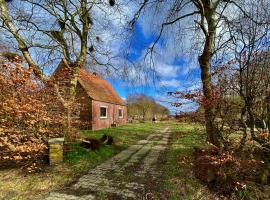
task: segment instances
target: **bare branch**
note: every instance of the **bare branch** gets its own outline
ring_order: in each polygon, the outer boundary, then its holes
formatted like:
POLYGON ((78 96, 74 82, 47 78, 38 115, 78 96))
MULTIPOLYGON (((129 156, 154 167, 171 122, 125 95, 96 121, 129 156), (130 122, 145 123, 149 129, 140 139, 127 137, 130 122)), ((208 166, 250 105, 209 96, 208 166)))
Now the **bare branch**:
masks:
POLYGON ((14 37, 18 43, 20 51, 21 51, 28 64, 30 69, 32 69, 37 76, 43 80, 47 79, 47 78, 43 73, 35 62, 32 58, 29 52, 27 45, 25 41, 18 32, 17 28, 15 26, 11 20, 10 20, 8 12, 7 5, 5 0, 0 0, 0 4, 1 12, 2 13, 1 17, 4 23, 8 29, 14 37))
POLYGON ((188 13, 188 14, 178 17, 175 19, 171 21, 162 23, 162 25, 159 33, 158 36, 154 42, 150 49, 151 49, 152 52, 153 50, 155 47, 155 46, 160 39, 162 35, 163 31, 165 27, 166 26, 171 25, 177 22, 182 19, 193 15, 200 14, 200 12, 199 11, 195 11, 191 13, 188 13))

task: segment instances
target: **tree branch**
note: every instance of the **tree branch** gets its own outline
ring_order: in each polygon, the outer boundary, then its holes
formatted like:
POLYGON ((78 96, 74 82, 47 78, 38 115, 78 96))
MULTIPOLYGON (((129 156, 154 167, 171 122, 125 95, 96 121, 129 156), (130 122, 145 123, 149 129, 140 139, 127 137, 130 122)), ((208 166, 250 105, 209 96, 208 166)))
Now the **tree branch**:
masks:
POLYGON ((135 13, 134 18, 129 22, 131 23, 129 23, 131 28, 133 28, 139 17, 142 11, 146 6, 149 1, 150 0, 144 0, 144 1, 137 12, 135 13))
POLYGON ((21 51, 29 66, 29 67, 35 74, 36 75, 43 80, 47 80, 47 77, 46 77, 32 58, 29 52, 27 45, 25 41, 18 32, 17 28, 15 26, 10 19, 8 12, 7 5, 5 0, 0 0, 1 16, 5 26, 7 27, 10 32, 14 37, 18 43, 20 51, 21 51))
POLYGON ((200 12, 199 11, 195 11, 191 13, 189 13, 187 14, 179 17, 171 21, 162 23, 162 25, 159 33, 158 36, 153 44, 150 49, 152 50, 150 51, 152 51, 157 43, 160 39, 161 37, 165 26, 171 25, 182 19, 196 14, 200 14, 200 12))

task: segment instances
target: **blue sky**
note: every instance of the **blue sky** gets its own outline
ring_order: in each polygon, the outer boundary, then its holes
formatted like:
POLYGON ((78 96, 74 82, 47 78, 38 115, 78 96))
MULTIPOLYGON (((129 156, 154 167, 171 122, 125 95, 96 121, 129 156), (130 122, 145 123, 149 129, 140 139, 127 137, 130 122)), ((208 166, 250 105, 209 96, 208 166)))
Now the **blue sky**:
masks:
MULTIPOLYGON (((199 87, 200 83, 199 78, 200 74, 198 66, 192 66, 185 60, 187 59, 183 56, 180 55, 172 59, 166 60, 159 60, 155 63, 153 67, 156 73, 157 77, 153 78, 154 77, 148 75, 149 83, 134 84, 130 84, 130 80, 122 80, 108 79, 113 86, 117 91, 120 96, 124 99, 131 94, 138 93, 142 93, 153 97, 159 102, 166 106, 173 112, 175 112, 176 108, 172 107, 169 102, 173 101, 167 96, 167 92, 171 91, 182 90, 187 90, 199 87)), ((132 43, 129 56, 129 60, 136 63, 140 61, 145 54, 146 49, 154 42, 156 38, 156 34, 152 32, 143 33, 142 27, 137 24, 134 31, 132 38, 132 43)), ((177 108, 177 110, 187 111, 196 109, 196 105, 188 105, 181 108, 177 108)), ((161 49, 166 38, 164 36, 158 44, 161 49)), ((162 51, 163 55, 160 57, 166 57, 166 52, 162 51)), ((148 67, 144 66, 146 68, 148 67)))

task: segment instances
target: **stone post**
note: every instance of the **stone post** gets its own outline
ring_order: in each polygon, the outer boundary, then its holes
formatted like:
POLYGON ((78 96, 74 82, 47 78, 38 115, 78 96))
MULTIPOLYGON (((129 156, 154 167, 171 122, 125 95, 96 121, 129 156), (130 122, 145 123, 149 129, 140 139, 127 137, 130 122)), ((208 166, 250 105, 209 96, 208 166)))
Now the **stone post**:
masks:
POLYGON ((64 138, 51 138, 53 139, 49 139, 48 144, 49 142, 49 161, 50 165, 56 165, 62 162, 63 162, 63 150, 64 138))

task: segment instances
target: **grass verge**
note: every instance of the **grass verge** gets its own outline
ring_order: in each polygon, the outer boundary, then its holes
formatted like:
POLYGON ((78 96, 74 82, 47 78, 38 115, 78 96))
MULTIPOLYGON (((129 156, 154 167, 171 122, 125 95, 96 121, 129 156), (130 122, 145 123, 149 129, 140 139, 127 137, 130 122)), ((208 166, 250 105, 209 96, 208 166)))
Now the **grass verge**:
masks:
POLYGON ((194 147, 202 147, 207 148, 205 141, 205 131, 203 127, 199 125, 193 124, 189 124, 183 123, 179 124, 171 124, 172 130, 172 135, 171 146, 167 150, 165 154, 167 160, 163 167, 164 175, 164 179, 162 187, 167 199, 173 200, 177 200, 182 199, 182 200, 205 199, 215 199, 215 196, 209 192, 208 188, 199 182, 196 178, 193 173, 193 165, 194 157, 193 155, 194 147))

